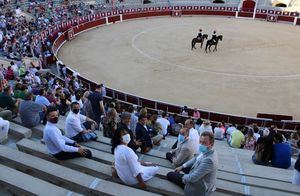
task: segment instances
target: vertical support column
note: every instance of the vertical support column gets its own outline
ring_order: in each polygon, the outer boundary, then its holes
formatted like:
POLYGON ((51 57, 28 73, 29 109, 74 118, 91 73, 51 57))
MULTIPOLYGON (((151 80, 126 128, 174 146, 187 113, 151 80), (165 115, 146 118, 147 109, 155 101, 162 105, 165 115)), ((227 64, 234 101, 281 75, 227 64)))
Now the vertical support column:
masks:
POLYGON ((123 17, 121 13, 120 16, 120 22, 123 22, 123 17))
POLYGON ((106 25, 108 25, 108 17, 105 17, 106 21, 106 25))
POLYGON ((238 18, 238 12, 240 11, 236 11, 235 16, 235 18, 238 18))

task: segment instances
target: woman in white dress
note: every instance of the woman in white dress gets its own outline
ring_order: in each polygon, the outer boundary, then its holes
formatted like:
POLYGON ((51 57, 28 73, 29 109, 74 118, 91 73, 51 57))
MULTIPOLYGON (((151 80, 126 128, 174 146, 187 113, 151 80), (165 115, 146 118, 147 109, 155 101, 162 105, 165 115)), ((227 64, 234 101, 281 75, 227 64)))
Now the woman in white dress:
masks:
POLYGON ((145 189, 146 187, 144 182, 149 180, 156 174, 159 169, 155 164, 147 162, 142 162, 138 161, 138 157, 131 148, 130 149, 127 145, 131 140, 130 136, 126 130, 123 130, 119 132, 118 136, 114 137, 112 143, 115 161, 115 168, 119 177, 125 184, 132 185, 139 184, 141 188, 145 189))

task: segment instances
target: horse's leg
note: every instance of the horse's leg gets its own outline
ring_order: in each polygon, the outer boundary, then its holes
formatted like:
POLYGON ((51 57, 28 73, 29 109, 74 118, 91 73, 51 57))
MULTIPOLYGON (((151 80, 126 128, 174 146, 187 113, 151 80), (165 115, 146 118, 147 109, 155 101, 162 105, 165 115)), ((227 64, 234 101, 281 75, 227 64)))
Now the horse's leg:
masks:
POLYGON ((211 46, 213 45, 210 45, 209 48, 209 52, 211 52, 211 46))
POLYGON ((201 49, 203 45, 203 40, 201 43, 201 49))
POLYGON ((217 51, 217 44, 216 44, 214 49, 213 52, 216 51, 217 51))
POLYGON ((206 43, 205 51, 207 54, 208 43, 206 43))

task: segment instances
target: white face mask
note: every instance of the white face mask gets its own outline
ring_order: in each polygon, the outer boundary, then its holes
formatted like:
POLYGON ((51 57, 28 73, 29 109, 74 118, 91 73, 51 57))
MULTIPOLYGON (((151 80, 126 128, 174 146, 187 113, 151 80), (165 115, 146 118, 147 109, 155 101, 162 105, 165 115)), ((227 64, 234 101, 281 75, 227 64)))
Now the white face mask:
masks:
POLYGON ((129 143, 131 139, 129 134, 124 135, 122 137, 122 141, 126 144, 128 144, 129 143))

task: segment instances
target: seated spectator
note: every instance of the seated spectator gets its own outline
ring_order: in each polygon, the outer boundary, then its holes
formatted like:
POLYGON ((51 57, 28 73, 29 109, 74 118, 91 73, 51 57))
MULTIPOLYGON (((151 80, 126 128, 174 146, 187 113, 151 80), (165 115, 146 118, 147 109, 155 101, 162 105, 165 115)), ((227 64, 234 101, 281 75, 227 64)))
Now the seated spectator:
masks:
POLYGON ((86 122, 88 123, 89 121, 89 128, 93 127, 92 126, 92 124, 97 127, 97 123, 93 120, 79 113, 80 109, 80 107, 79 103, 75 102, 74 101, 71 105, 71 110, 68 115, 66 119, 65 126, 65 130, 67 134, 68 137, 77 142, 85 142, 91 140, 96 140, 97 136, 93 129, 88 129, 82 124, 86 122))
POLYGON ((106 137, 112 138, 117 128, 117 125, 119 121, 119 119, 117 111, 116 112, 115 108, 111 108, 107 113, 107 114, 103 120, 103 135, 106 137))
POLYGON ((205 120, 200 127, 198 131, 198 132, 200 136, 203 132, 209 132, 213 133, 211 124, 209 120, 205 120))
POLYGON ((181 166, 176 168, 174 172, 169 172, 167 175, 167 179, 172 182, 178 185, 184 189, 184 195, 193 195, 202 196, 211 194, 215 189, 217 169, 218 169, 218 161, 217 154, 213 148, 214 144, 214 137, 213 133, 209 132, 203 132, 200 138, 199 143, 200 143, 198 151, 199 155, 188 161, 181 166), (186 174, 180 174, 181 170, 186 174))
POLYGON ((163 129, 160 123, 158 122, 157 121, 158 116, 155 114, 151 116, 147 124, 149 132, 150 132, 150 135, 154 145, 160 145, 160 143, 163 138, 163 129))
POLYGON ((182 128, 183 128, 183 124, 181 123, 182 121, 181 117, 175 114, 174 115, 174 122, 175 123, 171 124, 171 134, 177 136, 178 136, 179 133, 182 128))
POLYGON ((138 122, 138 117, 136 116, 136 112, 133 106, 130 106, 128 111, 131 115, 130 126, 130 130, 131 130, 135 133, 136 126, 138 122))
POLYGON ((184 116, 188 116, 189 115, 188 112, 188 107, 186 106, 185 105, 182 109, 181 115, 184 116))
POLYGON ((138 117, 138 121, 135 132, 136 132, 136 138, 137 140, 142 142, 141 149, 141 153, 146 153, 150 151, 152 147, 152 141, 150 135, 150 133, 146 124, 147 120, 147 116, 143 115, 141 115, 138 117))
POLYGON ((283 143, 283 138, 281 134, 280 133, 276 133, 274 136, 274 140, 272 158, 271 163, 273 167, 276 167, 286 169, 290 167, 291 163, 291 148, 289 144, 285 143, 283 143))
POLYGON ((257 142, 258 138, 260 138, 259 129, 257 125, 255 125, 257 124, 253 125, 254 136, 257 142))
POLYGON ((202 124, 203 124, 203 120, 200 118, 198 119, 197 119, 195 124, 195 128, 198 132, 199 134, 199 130, 202 124))
POLYGON ((189 119, 185 121, 185 126, 183 126, 189 130, 189 139, 191 142, 191 149, 193 153, 193 154, 197 154, 198 153, 199 145, 199 139, 200 137, 196 129, 194 129, 194 121, 190 119, 189 119))
POLYGON ((43 88, 41 88, 39 92, 39 95, 36 96, 35 103, 48 107, 46 106, 50 106, 51 103, 49 101, 46 97, 46 90, 43 88))
POLYGON ((254 150, 256 142, 256 137, 255 139, 254 133, 252 128, 251 128, 249 129, 248 130, 247 135, 245 137, 244 145, 244 149, 250 150, 254 150))
POLYGON ((39 113, 47 111, 46 110, 46 106, 33 102, 33 95, 31 92, 27 92, 25 95, 24 100, 20 103, 19 110, 20 117, 23 124, 28 127, 33 127, 38 125, 42 119, 40 117, 39 113))
POLYGON ((289 141, 290 146, 291 144, 291 149, 292 155, 298 155, 300 146, 299 147, 300 142, 298 133, 292 133, 291 135, 291 139, 289 141))
POLYGON ((292 184, 296 185, 300 185, 300 154, 299 152, 298 158, 295 164, 294 168, 294 172, 292 182, 292 184))
POLYGON ((79 103, 80 107, 81 114, 83 110, 83 105, 81 91, 80 90, 76 90, 74 95, 72 96, 71 97, 71 102, 75 102, 79 103))
POLYGON ((200 113, 197 108, 195 108, 193 113, 193 117, 197 119, 201 118, 200 117, 200 113))
POLYGON ((192 150, 191 149, 191 142, 189 139, 189 130, 186 128, 184 128, 180 130, 180 134, 178 136, 178 143, 177 148, 166 153, 166 159, 170 161, 173 165, 177 167, 181 165, 189 160, 193 158, 194 155, 192 150))
POLYGON ((226 136, 228 144, 232 133, 232 132, 236 130, 236 125, 232 124, 230 124, 226 131, 226 136))
POLYGON ((222 127, 222 123, 218 123, 217 127, 214 128, 214 135, 215 139, 219 140, 223 140, 224 138, 224 133, 225 133, 223 128, 222 127))
POLYGON ((62 135, 61 131, 59 129, 56 125, 58 122, 58 113, 56 108, 57 107, 51 106, 47 109, 46 115, 47 119, 47 123, 44 129, 44 133, 43 138, 45 142, 48 152, 56 158, 62 160, 70 159, 78 157, 82 157, 91 158, 92 156, 91 151, 84 149, 78 144, 74 141, 62 135))
POLYGON ((17 98, 21 99, 25 99, 25 95, 27 91, 27 86, 23 84, 19 83, 18 82, 15 86, 14 93, 14 97, 17 98))
POLYGON ((168 119, 168 114, 165 112, 163 112, 161 117, 158 118, 156 122, 160 123, 162 128, 162 132, 161 133, 164 137, 167 136, 168 132, 168 129, 170 125, 170 123, 168 119))
POLYGON ((0 94, 0 107, 11 111, 14 114, 12 115, 16 115, 17 114, 20 101, 19 99, 13 99, 11 95, 12 94, 12 90, 10 86, 6 86, 8 87, 5 87, 3 93, 0 94))
MULTIPOLYGON (((139 141, 136 141, 135 136, 131 130, 130 129, 131 114, 127 112, 123 112, 121 116, 121 120, 119 124, 118 122, 118 127, 114 134, 114 135, 111 141, 113 146, 117 145, 112 142, 114 142, 118 141, 119 133, 120 131, 125 130, 129 133, 131 139, 127 146, 133 150, 135 153, 138 148, 139 148, 142 143, 138 140, 139 141)), ((112 149, 112 153, 114 153, 113 151, 112 149)))
POLYGON ((231 133, 230 141, 229 139, 229 145, 234 148, 241 148, 245 138, 244 134, 239 130, 239 128, 235 130, 231 133))
POLYGON ((4 119, 0 117, 0 144, 2 141, 3 143, 2 138, 6 138, 8 134, 9 126, 9 122, 8 120, 4 120, 4 119))
POLYGON ((158 172, 159 168, 152 163, 139 162, 138 157, 131 148, 128 147, 128 143, 131 141, 130 134, 125 130, 119 131, 112 147, 113 149, 115 161, 115 168, 119 177, 124 183, 128 185, 132 185, 139 184, 140 187, 144 189, 146 188, 145 182, 151 179, 158 172))

